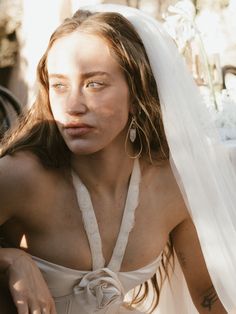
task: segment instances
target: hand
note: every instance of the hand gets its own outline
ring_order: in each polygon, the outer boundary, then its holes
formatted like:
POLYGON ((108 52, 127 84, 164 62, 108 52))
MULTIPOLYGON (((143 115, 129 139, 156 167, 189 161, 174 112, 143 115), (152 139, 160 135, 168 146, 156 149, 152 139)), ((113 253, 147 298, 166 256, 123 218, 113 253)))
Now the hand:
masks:
POLYGON ((35 263, 29 255, 23 251, 19 250, 15 250, 14 254, 14 258, 12 258, 12 262, 8 268, 9 288, 15 305, 19 314, 56 314, 56 311, 54 301, 40 271, 35 263))

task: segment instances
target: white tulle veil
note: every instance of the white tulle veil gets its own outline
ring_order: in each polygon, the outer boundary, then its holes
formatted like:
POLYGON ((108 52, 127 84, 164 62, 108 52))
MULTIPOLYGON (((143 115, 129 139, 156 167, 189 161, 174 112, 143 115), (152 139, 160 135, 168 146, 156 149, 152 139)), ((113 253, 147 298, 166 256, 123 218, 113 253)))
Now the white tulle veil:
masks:
MULTIPOLYGON (((224 306, 229 313, 236 313, 236 175, 228 154, 220 140, 218 133, 212 121, 209 113, 202 101, 199 91, 173 41, 165 31, 159 22, 142 12, 136 9, 118 5, 103 5, 86 6, 90 11, 97 12, 107 11, 120 13, 132 23, 144 43, 156 82, 161 103, 164 125, 172 160, 172 166, 197 230, 205 260, 215 288, 224 306)), ((182 305, 177 306, 176 313, 185 313, 182 305)), ((194 313, 186 304, 186 313, 194 313)), ((175 313, 174 310, 160 312, 170 314, 175 313)), ((185 292, 181 292, 183 297, 185 292)))

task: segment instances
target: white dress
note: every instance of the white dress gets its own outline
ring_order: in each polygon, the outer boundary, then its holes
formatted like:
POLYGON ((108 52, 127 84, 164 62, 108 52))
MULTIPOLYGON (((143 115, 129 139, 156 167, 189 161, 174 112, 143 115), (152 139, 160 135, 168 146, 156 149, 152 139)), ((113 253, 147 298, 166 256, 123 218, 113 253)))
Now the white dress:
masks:
POLYGON ((140 269, 127 272, 119 272, 124 255, 128 240, 129 234, 134 224, 134 218, 135 210, 138 204, 139 198, 140 169, 138 160, 135 160, 130 182, 122 221, 119 234, 117 240, 110 262, 105 266, 102 250, 101 238, 99 232, 98 225, 88 191, 77 176, 73 173, 73 179, 79 205, 82 212, 83 220, 90 246, 93 263, 93 271, 80 271, 64 267, 41 259, 33 256, 34 261, 36 262, 42 273, 54 298, 58 314, 68 314, 105 313, 109 314, 122 313, 143 313, 136 309, 128 308, 125 297, 129 291, 143 283, 152 277, 156 272, 162 260, 162 253, 152 263, 140 269))

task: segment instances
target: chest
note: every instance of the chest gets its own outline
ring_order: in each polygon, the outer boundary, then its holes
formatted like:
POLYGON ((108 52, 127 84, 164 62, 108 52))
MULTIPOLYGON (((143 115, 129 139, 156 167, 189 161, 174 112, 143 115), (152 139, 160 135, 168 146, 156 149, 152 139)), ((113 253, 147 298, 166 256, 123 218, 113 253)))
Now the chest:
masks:
MULTIPOLYGON (((57 186, 45 182, 28 200, 27 204, 17 217, 4 226, 4 233, 7 239, 14 246, 18 247, 22 246, 31 254, 64 266, 81 270, 87 270, 92 268, 92 259, 90 247, 87 234, 85 230, 82 216, 73 187, 64 183, 58 183, 57 186)), ((165 246, 168 239, 168 235, 172 225, 168 219, 168 202, 165 198, 161 197, 162 193, 156 193, 142 185, 140 192, 140 200, 135 212, 135 221, 132 229, 129 235, 126 249, 124 251, 124 256, 121 269, 127 271, 139 268, 155 260, 165 246)), ((110 260, 119 234, 123 216, 125 197, 119 197, 115 199, 103 197, 97 198, 93 198, 95 216, 97 221, 102 245, 102 251, 107 265, 110 260)))

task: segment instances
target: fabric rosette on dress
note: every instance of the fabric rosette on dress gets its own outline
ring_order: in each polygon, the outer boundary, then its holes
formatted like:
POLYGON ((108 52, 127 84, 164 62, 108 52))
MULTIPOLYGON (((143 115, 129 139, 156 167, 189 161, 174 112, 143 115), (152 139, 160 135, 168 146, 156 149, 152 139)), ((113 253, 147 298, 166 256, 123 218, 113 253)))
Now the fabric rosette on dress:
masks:
POLYGON ((114 272, 107 268, 103 268, 88 273, 84 276, 80 282, 74 286, 74 293, 79 296, 79 302, 80 306, 83 306, 84 310, 90 313, 104 313, 104 309, 106 309, 106 313, 110 314, 118 312, 124 301, 124 291, 122 285, 117 276, 114 272))

